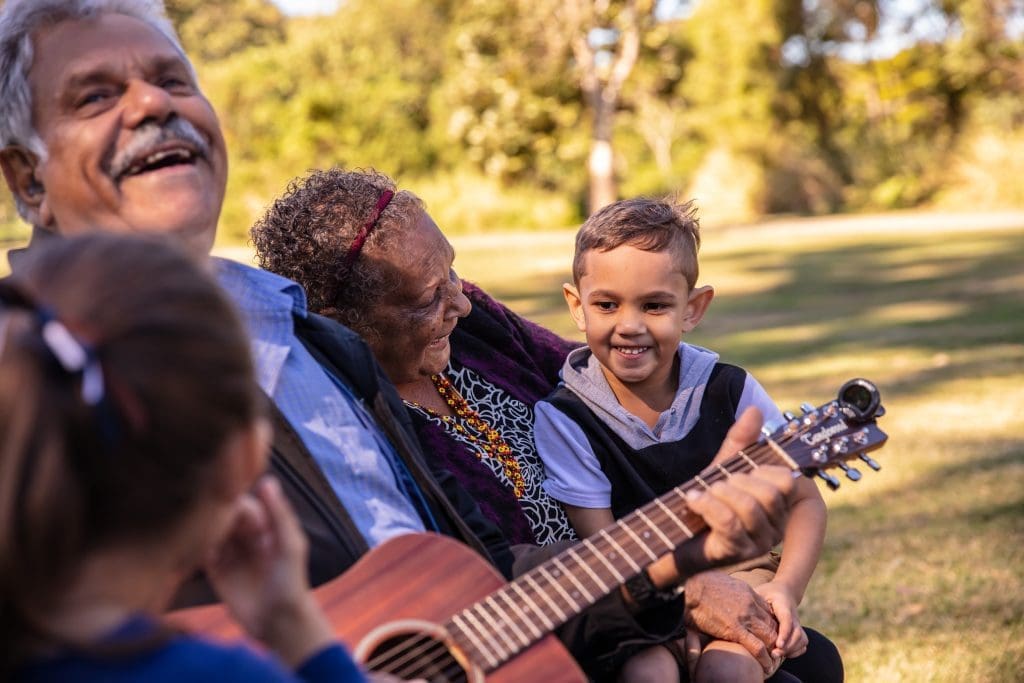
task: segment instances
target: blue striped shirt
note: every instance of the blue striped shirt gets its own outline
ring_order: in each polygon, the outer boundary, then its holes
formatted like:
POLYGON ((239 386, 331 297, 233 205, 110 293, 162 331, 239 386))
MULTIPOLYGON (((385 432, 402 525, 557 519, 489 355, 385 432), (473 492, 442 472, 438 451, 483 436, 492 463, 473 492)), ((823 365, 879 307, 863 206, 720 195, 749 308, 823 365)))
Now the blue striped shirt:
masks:
POLYGON ((213 259, 219 281, 238 307, 248 328, 259 385, 270 396, 300 437, 371 548, 394 536, 424 530, 424 525, 414 506, 398 486, 392 462, 385 452, 386 439, 363 404, 352 395, 341 390, 294 334, 293 314, 304 318, 307 314, 305 294, 300 285, 278 275, 224 259, 213 259))

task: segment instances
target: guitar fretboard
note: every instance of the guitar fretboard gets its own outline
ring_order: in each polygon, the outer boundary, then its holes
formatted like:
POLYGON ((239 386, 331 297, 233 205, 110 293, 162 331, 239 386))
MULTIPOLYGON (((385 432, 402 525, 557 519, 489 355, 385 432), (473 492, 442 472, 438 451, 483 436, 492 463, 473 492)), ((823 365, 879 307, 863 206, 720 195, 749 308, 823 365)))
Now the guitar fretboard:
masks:
POLYGON ((710 466, 691 481, 674 489, 514 580, 505 587, 453 616, 443 627, 469 657, 490 671, 531 645, 641 572, 643 568, 672 551, 705 528, 704 520, 690 511, 686 503, 687 495, 710 487, 715 482, 766 464, 781 462, 793 466, 777 443, 768 440, 742 450, 724 462, 710 466))

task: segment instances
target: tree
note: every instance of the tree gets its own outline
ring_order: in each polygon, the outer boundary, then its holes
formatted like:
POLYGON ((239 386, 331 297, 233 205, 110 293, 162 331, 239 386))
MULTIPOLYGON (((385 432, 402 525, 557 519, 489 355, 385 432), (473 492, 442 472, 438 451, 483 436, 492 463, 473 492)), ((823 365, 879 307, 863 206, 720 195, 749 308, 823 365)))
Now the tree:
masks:
POLYGON ((569 47, 565 36, 550 19, 557 0, 528 1, 476 0, 457 4, 445 49, 445 69, 432 101, 433 120, 443 161, 451 167, 468 161, 488 176, 506 183, 531 183, 546 187, 574 187, 581 157, 580 100, 569 69, 569 47))
MULTIPOLYGON (((450 109, 448 133, 457 139, 486 173, 511 181, 527 179, 568 189, 584 169, 591 212, 618 198, 615 149, 616 117, 624 105, 623 90, 641 56, 643 42, 659 25, 654 13, 657 0, 476 0, 462 4, 453 18, 452 42, 441 106, 450 109)), ((648 121, 659 125, 643 131, 663 166, 671 148, 671 136, 678 132, 679 116, 652 98, 638 95, 635 101, 648 121)))
POLYGON ((626 0, 620 3, 609 0, 563 0, 558 15, 571 46, 578 83, 591 116, 592 126, 588 164, 589 186, 588 208, 591 213, 618 199, 613 140, 614 125, 622 89, 637 62, 643 34, 655 25, 654 0, 626 0))
POLYGON ((653 194, 675 190, 700 154, 703 143, 691 121, 691 102, 685 89, 679 87, 693 58, 691 46, 686 41, 684 28, 686 19, 665 17, 642 36, 639 57, 629 80, 623 89, 619 114, 616 118, 615 147, 618 170, 625 170, 620 189, 628 194, 653 194), (631 145, 633 138, 639 138, 644 144, 647 154, 631 145))
POLYGON ((168 0, 166 4, 168 15, 176 27, 186 50, 192 57, 202 61, 218 60, 250 47, 269 45, 283 41, 285 37, 285 20, 279 9, 270 0, 168 0))
POLYGON ((444 39, 447 20, 442 3, 428 3, 421 0, 349 0, 334 16, 290 22, 288 42, 240 52, 203 69, 207 93, 222 116, 232 167, 223 218, 228 228, 242 235, 270 198, 280 193, 290 179, 311 169, 335 166, 374 167, 393 175, 427 172, 438 157, 431 143, 429 99, 441 73, 442 59, 436 41, 444 39))

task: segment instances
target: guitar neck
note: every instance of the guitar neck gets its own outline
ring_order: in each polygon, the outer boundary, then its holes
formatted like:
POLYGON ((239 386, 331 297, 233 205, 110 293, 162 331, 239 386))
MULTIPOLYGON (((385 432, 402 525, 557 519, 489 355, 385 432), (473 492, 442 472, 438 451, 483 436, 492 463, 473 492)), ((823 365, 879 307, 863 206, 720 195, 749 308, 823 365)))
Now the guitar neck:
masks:
POLYGON ((472 658, 492 670, 587 608, 642 571, 644 567, 664 556, 705 529, 703 520, 689 510, 686 501, 688 492, 702 490, 737 473, 749 471, 763 464, 783 462, 794 465, 772 441, 745 448, 724 462, 709 467, 691 481, 672 490, 516 579, 505 587, 457 614, 444 627, 472 658))

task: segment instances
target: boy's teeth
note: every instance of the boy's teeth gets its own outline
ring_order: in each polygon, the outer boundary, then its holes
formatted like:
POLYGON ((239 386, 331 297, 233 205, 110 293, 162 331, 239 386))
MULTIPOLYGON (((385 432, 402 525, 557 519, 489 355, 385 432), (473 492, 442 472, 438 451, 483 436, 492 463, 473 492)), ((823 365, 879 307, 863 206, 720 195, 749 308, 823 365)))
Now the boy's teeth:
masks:
POLYGON ((619 351, 625 354, 630 355, 637 355, 642 352, 647 350, 648 347, 617 347, 619 351))

